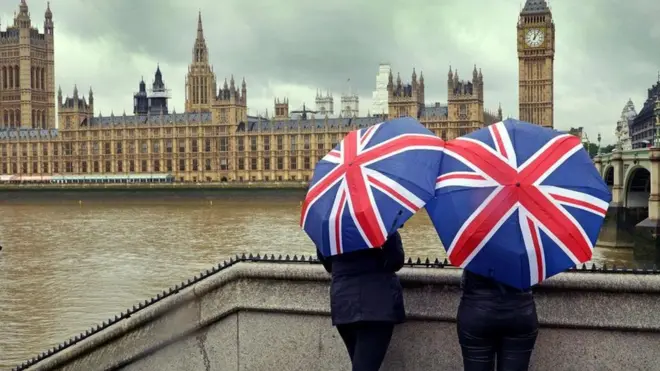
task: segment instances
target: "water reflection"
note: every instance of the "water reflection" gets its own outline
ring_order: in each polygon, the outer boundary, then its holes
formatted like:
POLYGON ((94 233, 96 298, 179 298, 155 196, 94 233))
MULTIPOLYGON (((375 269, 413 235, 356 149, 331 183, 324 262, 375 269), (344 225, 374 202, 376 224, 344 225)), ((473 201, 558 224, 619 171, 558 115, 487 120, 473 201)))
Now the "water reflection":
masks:
MULTIPOLYGON (((12 366, 156 293, 238 253, 314 254, 313 244, 298 227, 299 205, 303 192, 247 192, 198 194, 193 197, 166 197, 154 194, 150 198, 128 194, 109 199, 107 195, 90 194, 79 204, 80 193, 56 198, 36 195, 28 200, 23 199, 5 200, 0 205, 0 241, 4 248, 0 255, 0 335, 0 367, 12 366)), ((423 212, 408 222, 402 232, 407 254, 415 257, 444 258, 444 252, 427 216, 423 212)), ((633 250, 598 248, 595 253, 595 263, 624 264, 634 262, 633 250)))

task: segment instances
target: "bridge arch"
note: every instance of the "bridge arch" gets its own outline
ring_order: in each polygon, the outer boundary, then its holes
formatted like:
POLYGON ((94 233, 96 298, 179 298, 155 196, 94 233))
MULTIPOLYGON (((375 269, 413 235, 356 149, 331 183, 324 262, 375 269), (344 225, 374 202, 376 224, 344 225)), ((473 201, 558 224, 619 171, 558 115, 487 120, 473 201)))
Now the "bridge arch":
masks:
POLYGON ((643 166, 635 165, 628 169, 624 178, 625 179, 624 186, 625 184, 624 193, 624 207, 636 209, 644 208, 648 208, 648 201, 650 194, 650 171, 643 166))
POLYGON ((611 191, 614 185, 614 167, 610 165, 609 164, 604 170, 602 175, 605 182, 611 191))

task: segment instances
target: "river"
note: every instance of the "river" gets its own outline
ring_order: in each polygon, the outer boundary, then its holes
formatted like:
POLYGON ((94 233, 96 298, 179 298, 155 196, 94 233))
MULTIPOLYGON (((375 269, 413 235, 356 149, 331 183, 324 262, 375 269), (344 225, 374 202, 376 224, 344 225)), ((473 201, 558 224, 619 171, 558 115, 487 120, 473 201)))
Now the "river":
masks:
MULTIPOLYGON (((134 193, 116 194, 90 192, 49 194, 27 193, 14 198, 4 197, 0 203, 0 286, 0 369, 13 366, 77 334, 135 304, 236 254, 247 252, 275 254, 314 254, 314 248, 307 236, 299 229, 299 205, 304 196, 304 191, 224 191, 185 194, 134 193)), ((408 222, 401 232, 407 255, 414 257, 444 258, 445 254, 426 214, 421 213, 408 222)), ((633 250, 596 248, 593 261, 599 263, 634 264, 633 250)))

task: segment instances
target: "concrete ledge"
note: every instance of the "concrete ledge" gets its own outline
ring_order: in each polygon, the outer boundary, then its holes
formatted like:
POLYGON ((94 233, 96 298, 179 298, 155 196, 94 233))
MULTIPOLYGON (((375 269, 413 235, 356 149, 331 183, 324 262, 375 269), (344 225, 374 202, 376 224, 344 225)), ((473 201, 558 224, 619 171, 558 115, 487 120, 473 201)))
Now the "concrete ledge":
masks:
MULTIPOLYGON (((344 347, 330 323, 328 290, 329 276, 319 264, 293 263, 240 262, 118 321, 112 325, 38 362, 26 370, 193 370, 327 370, 350 369, 344 347)), ((655 354, 660 335, 660 274, 564 273, 548 281, 535 291, 542 330, 534 356, 534 370, 660 369, 660 356, 655 354)), ((460 270, 452 268, 404 268, 400 275, 404 288, 408 322, 398 327, 388 354, 386 370, 460 369, 461 359, 453 322, 460 297, 460 270)))

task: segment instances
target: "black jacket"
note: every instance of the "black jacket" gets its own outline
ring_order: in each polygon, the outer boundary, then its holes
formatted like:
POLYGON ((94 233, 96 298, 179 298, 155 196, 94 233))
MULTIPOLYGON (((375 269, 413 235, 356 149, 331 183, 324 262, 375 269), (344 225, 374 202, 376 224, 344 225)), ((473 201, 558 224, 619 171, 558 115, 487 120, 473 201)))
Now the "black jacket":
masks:
POLYGON ((497 309, 497 310, 522 308, 534 303, 534 301, 531 289, 525 290, 521 290, 498 282, 486 277, 464 270, 463 273, 461 285, 463 291, 462 300, 467 301, 476 302, 482 307, 497 309))
POLYGON ((399 271, 404 263, 404 254, 400 234, 396 231, 385 243, 382 248, 376 248, 338 255, 326 259, 316 251, 319 258, 328 272, 332 274, 332 279, 330 296, 332 321, 333 325, 347 324, 363 321, 380 321, 396 323, 402 323, 405 319, 405 311, 401 284, 395 272, 399 271))

